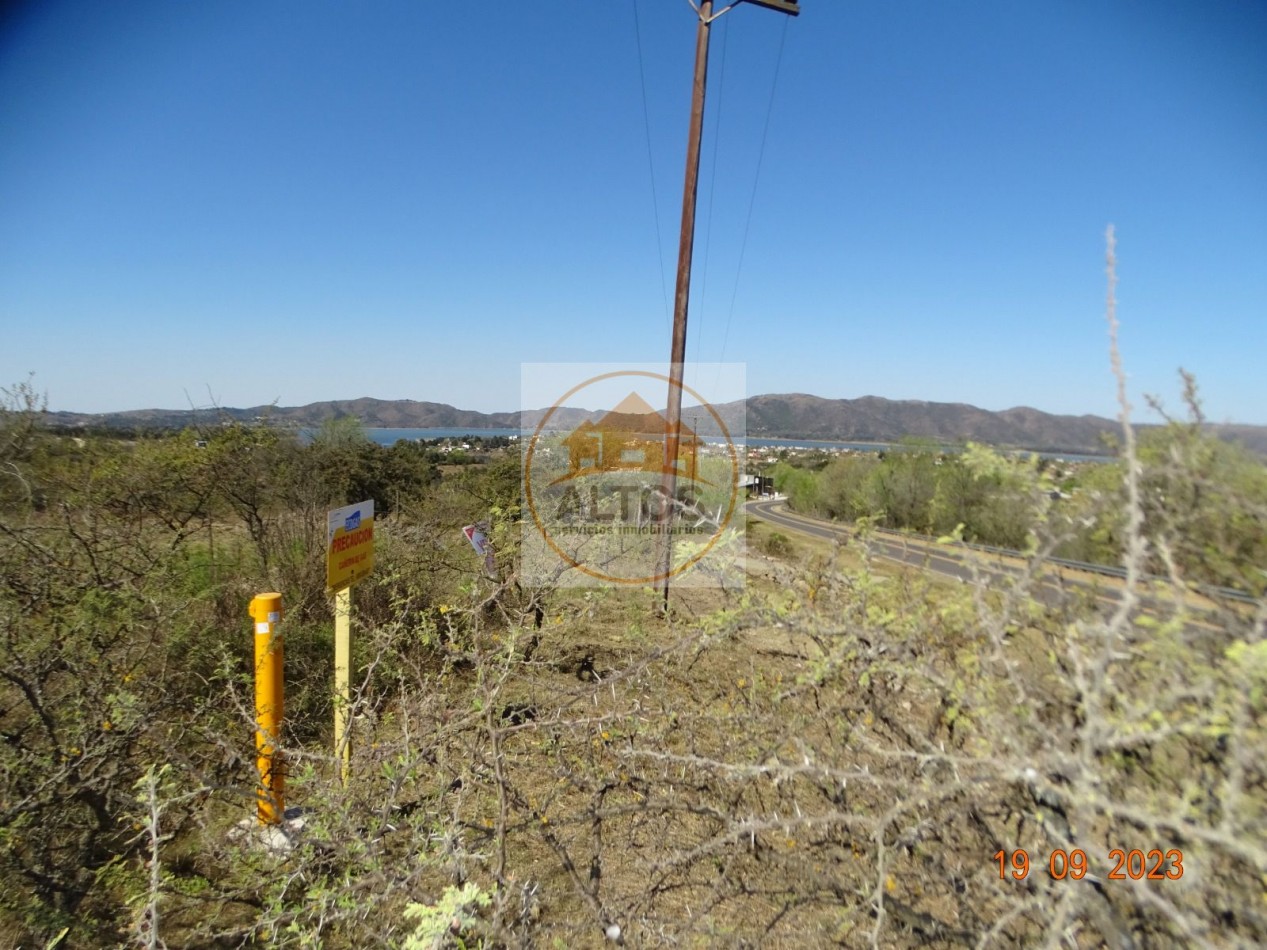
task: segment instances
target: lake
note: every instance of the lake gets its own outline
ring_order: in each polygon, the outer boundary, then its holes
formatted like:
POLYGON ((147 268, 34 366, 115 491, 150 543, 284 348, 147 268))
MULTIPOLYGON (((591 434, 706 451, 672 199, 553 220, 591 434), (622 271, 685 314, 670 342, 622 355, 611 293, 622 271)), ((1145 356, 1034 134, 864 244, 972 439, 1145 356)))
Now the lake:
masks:
MULTIPOLYGON (((377 443, 388 447, 400 440, 415 441, 421 439, 455 439, 475 437, 505 437, 522 435, 521 430, 515 428, 475 429, 457 427, 453 428, 366 428, 366 434, 377 443)), ((878 452, 887 450, 893 447, 888 443, 834 441, 776 438, 749 438, 744 441, 748 448, 780 448, 810 450, 850 450, 864 452, 878 452)), ((1099 462, 1110 461, 1111 457, 1066 453, 1039 453, 1046 457, 1059 458, 1073 462, 1099 462)), ((956 451, 958 447, 946 446, 946 451, 956 451)), ((706 442, 720 442, 714 438, 706 438, 706 442)))
MULTIPOLYGON (((509 428, 487 429, 453 428, 366 428, 366 433, 374 442, 388 447, 400 440, 438 439, 442 438, 501 437, 518 436, 522 434, 521 429, 509 428)), ((794 448, 809 449, 852 449, 860 451, 882 451, 889 448, 889 444, 879 443, 817 441, 771 438, 751 438, 743 440, 748 447, 794 448)), ((705 437, 705 441, 719 443, 721 439, 705 437)))

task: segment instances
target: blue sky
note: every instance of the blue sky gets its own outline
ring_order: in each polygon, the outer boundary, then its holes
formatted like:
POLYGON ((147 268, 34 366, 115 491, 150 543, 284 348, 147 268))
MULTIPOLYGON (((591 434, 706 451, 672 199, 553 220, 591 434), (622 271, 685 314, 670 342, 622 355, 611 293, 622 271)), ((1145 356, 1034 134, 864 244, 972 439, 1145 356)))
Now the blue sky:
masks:
MULTIPOLYGON (((102 411, 152 407, 286 405, 365 395, 438 401, 486 411, 518 408, 520 363, 666 359, 696 16, 686 0, 278 2, 48 1, 9 8, 0 27, 0 385, 34 376, 55 410, 102 411)), ((806 392, 834 398, 866 395, 1114 415, 1104 316, 1104 227, 1117 226, 1123 352, 1135 401, 1150 392, 1177 406, 1179 366, 1196 373, 1211 419, 1267 424, 1267 10, 1263 2, 804 0, 797 19, 744 3, 713 25, 688 357, 746 364, 749 393, 806 392)))

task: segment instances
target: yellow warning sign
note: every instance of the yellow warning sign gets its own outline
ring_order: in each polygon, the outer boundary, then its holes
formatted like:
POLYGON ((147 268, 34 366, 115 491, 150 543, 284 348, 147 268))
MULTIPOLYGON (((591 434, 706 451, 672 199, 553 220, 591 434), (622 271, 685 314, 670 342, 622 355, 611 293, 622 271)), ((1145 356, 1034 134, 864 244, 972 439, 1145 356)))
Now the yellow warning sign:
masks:
POLYGON ((327 568, 327 586, 333 590, 341 589, 366 577, 372 571, 374 550, 373 539, 374 501, 368 500, 330 511, 328 517, 327 568))

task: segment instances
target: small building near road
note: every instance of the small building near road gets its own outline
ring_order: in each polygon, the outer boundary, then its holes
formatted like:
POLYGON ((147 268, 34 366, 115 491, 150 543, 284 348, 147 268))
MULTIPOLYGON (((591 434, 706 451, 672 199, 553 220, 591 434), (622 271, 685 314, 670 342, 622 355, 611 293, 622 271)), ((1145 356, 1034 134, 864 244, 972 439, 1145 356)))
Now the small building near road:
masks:
POLYGON ((757 498, 773 496, 774 492, 773 478, 769 476, 747 474, 740 477, 739 482, 740 487, 744 489, 747 498, 757 498))

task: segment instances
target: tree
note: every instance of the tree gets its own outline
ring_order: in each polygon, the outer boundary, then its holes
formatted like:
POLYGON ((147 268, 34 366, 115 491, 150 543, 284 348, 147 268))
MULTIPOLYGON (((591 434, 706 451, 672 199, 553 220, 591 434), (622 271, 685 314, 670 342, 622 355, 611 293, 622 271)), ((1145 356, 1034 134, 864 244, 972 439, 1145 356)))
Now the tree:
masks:
POLYGON ((828 464, 819 475, 819 499, 822 510, 832 518, 852 521, 873 513, 869 493, 869 485, 876 469, 881 463, 873 457, 848 456, 835 459, 828 464))
POLYGON ((818 481, 814 473, 781 461, 775 467, 772 474, 775 489, 788 498, 790 505, 794 510, 809 514, 819 511, 818 481))
POLYGON ((1267 467, 1240 445, 1225 442, 1204 431, 1199 411, 1188 422, 1170 422, 1162 429, 1142 435, 1139 454, 1148 471, 1141 485, 1145 530, 1152 553, 1148 566, 1156 574, 1170 574, 1173 566, 1190 581, 1236 588, 1259 596, 1267 589, 1267 501, 1267 467))
POLYGON ((876 512, 883 512, 883 523, 886 527, 927 531, 932 523, 932 503, 936 490, 936 466, 938 449, 934 444, 921 440, 907 440, 886 453, 882 463, 874 470, 872 478, 872 503, 876 512))
POLYGON ((29 476, 28 467, 36 443, 39 420, 46 407, 46 398, 35 390, 32 379, 11 386, 0 388, 0 510, 34 502, 36 498, 29 476))

